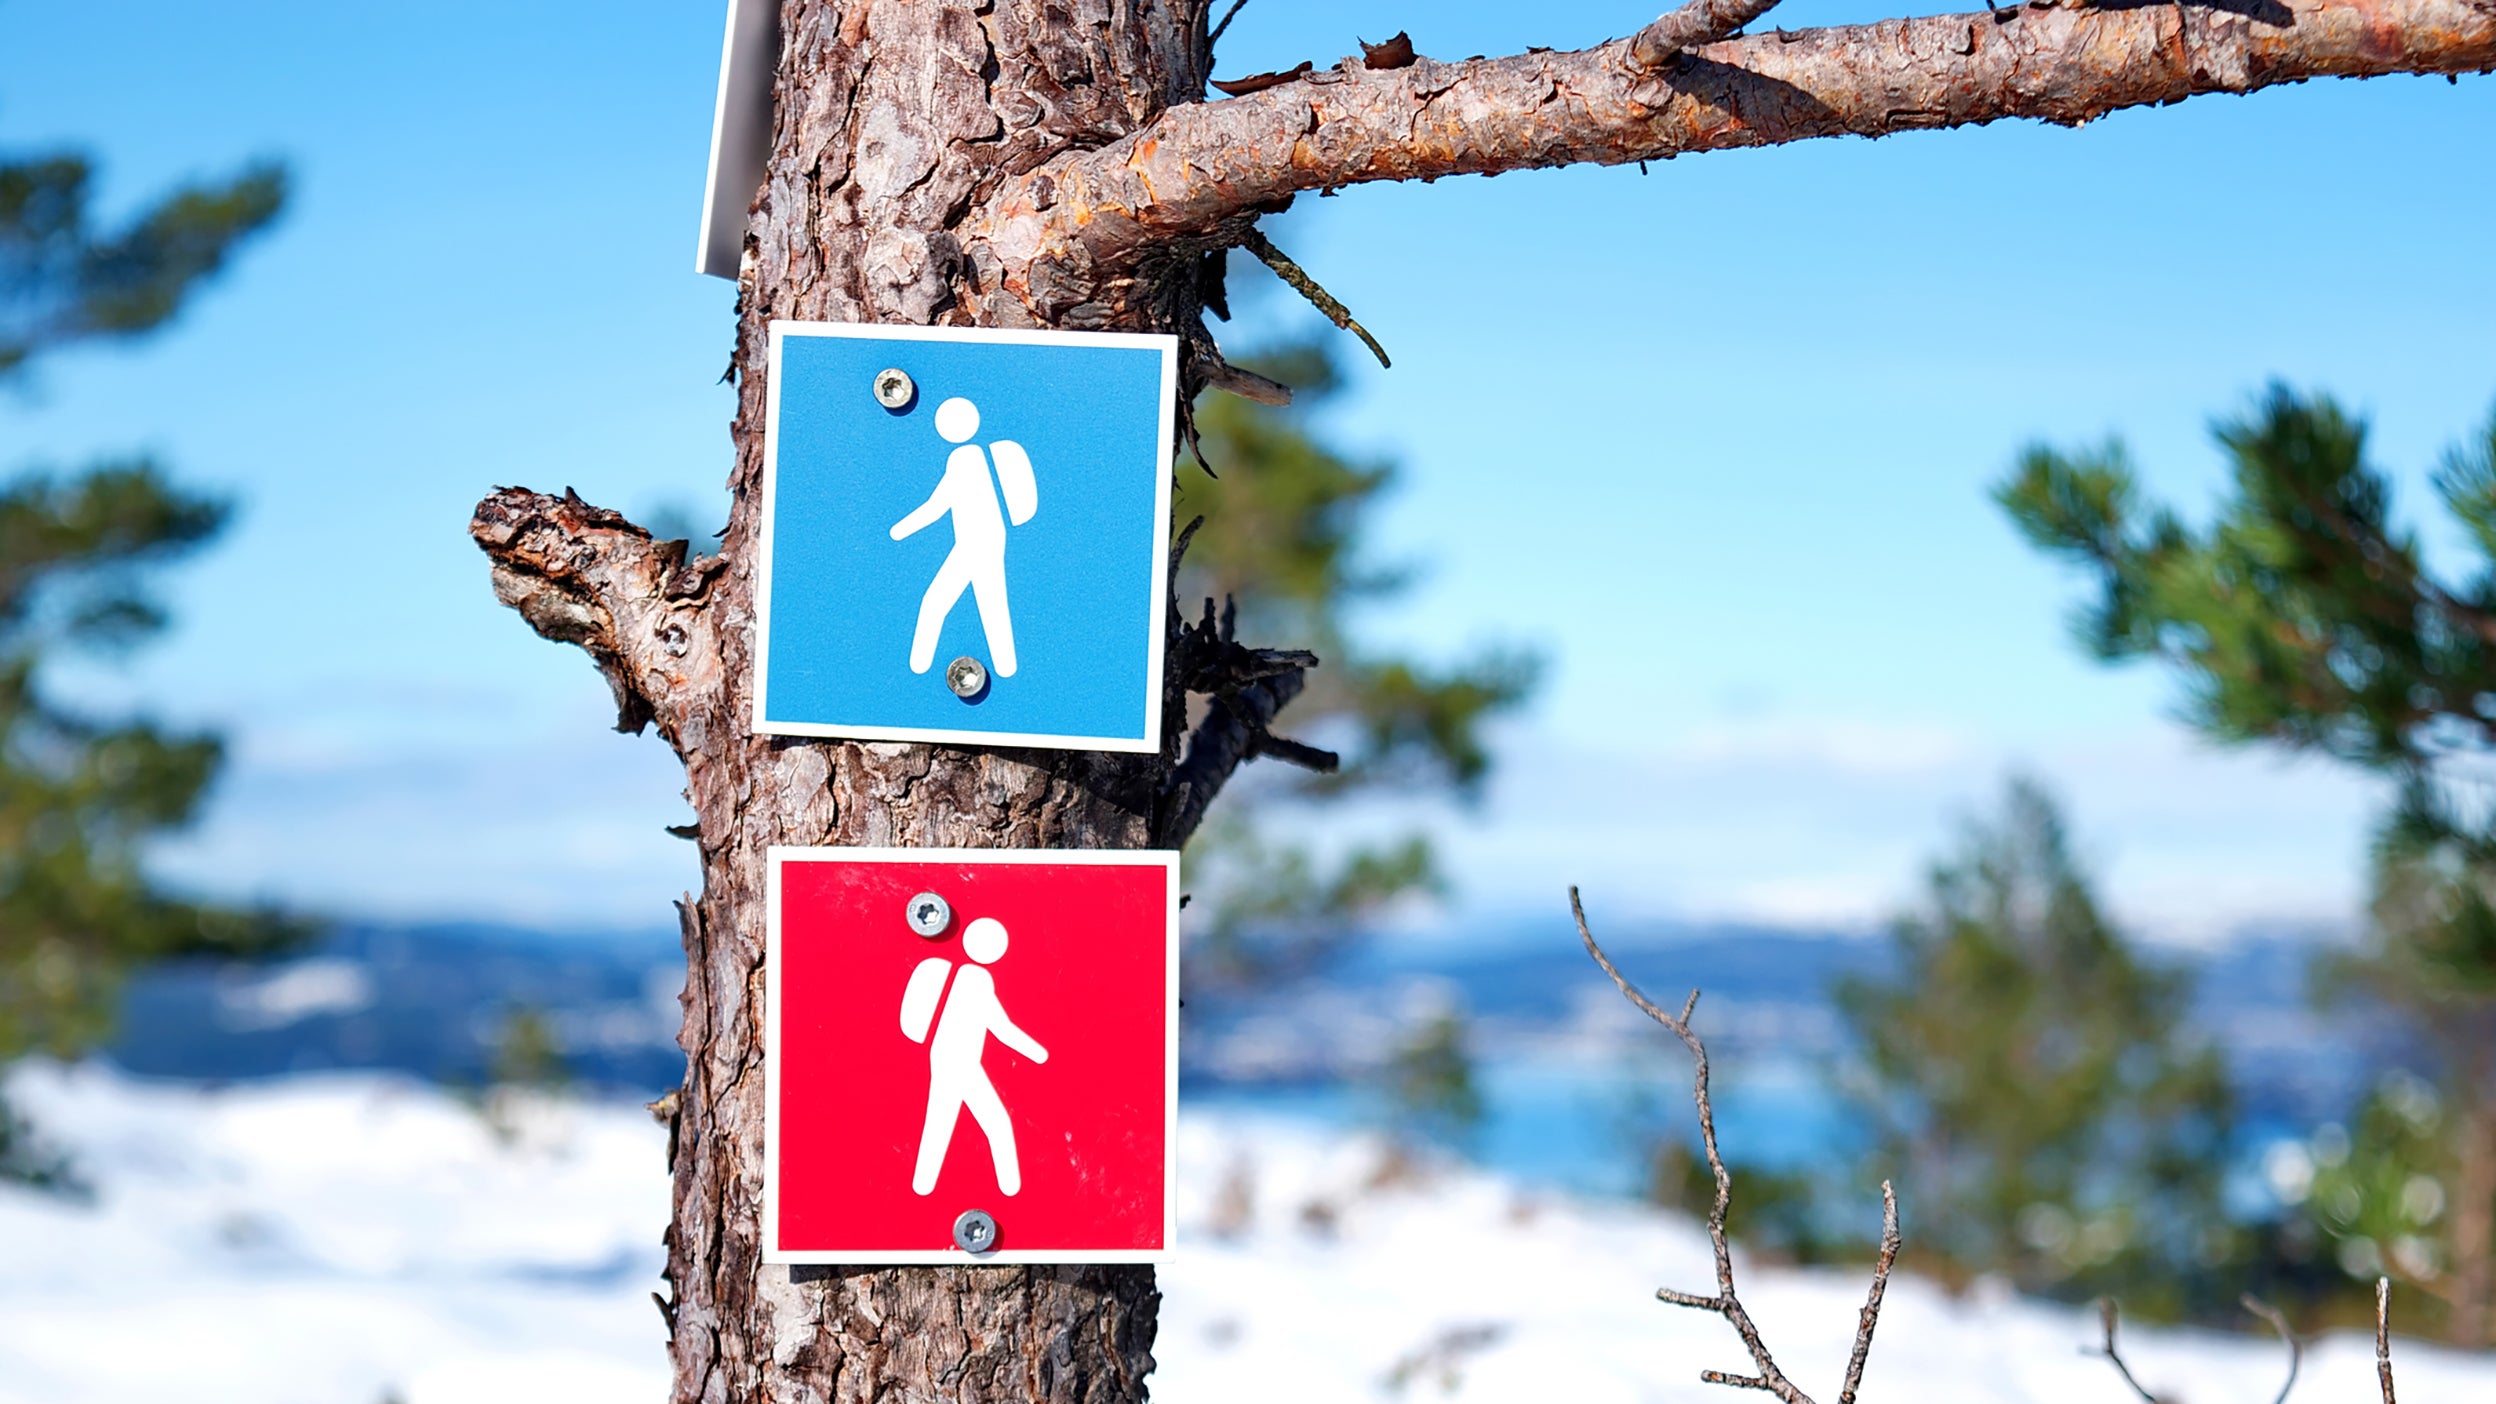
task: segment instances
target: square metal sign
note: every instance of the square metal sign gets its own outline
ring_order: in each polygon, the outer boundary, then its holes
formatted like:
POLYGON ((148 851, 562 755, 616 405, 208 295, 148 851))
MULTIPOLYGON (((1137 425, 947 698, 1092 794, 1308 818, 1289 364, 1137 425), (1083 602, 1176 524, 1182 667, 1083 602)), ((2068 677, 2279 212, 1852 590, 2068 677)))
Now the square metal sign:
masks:
POLYGON ((1159 750, 1177 349, 1174 336, 774 322, 771 328, 765 487, 754 684, 755 728, 761 733, 1140 752, 1159 750))
POLYGON ((1178 854, 1169 851, 773 848, 769 855, 764 1261, 777 1263, 1152 1262, 1170 1247, 1176 1068, 1178 854))

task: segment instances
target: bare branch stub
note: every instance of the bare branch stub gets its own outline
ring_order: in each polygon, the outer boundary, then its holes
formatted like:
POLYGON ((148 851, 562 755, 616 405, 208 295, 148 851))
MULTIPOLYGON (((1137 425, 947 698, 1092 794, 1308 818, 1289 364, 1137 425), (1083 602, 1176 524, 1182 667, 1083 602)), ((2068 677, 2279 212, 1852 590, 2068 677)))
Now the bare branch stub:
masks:
POLYGON ((1206 42, 1209 51, 1212 44, 1217 43, 1249 0, 1234 0, 1217 24, 1212 26, 1206 42))
POLYGON ((658 540, 614 511, 590 505, 569 490, 559 496, 506 487, 480 502, 471 521, 471 536, 490 559, 493 586, 498 599, 517 610, 543 638, 580 645, 598 666, 616 697, 619 731, 636 732, 655 721, 672 742, 678 704, 717 682, 723 666, 705 606, 711 584, 726 565, 723 557, 688 559, 687 542, 658 540))
POLYGON ((1182 847, 1201 821, 1208 806, 1242 763, 1266 755, 1319 773, 1332 773, 1341 764, 1337 754, 1274 735, 1272 729, 1284 707, 1305 689, 1307 672, 1319 665, 1318 656, 1305 650, 1260 649, 1239 644, 1235 637, 1236 608, 1220 610, 1207 598, 1202 619, 1179 629, 1172 652, 1171 673, 1178 690, 1211 699, 1163 788, 1156 833, 1162 847, 1182 847))
MULTIPOLYGON (((1689 1024, 1700 994, 1693 989, 1678 1016, 1665 1011, 1629 982, 1591 934, 1577 888, 1569 888, 1571 910, 1580 937, 1591 957, 1635 1007, 1683 1042, 1694 1058, 1694 1095, 1705 1156, 1715 1182, 1715 1197, 1708 1216, 1708 1229, 1716 1267, 1717 1291, 1709 1297, 1668 1288, 1657 1289, 1659 1301, 1721 1315, 1740 1335, 1758 1373, 1743 1375, 1703 1369, 1701 1381, 1768 1392, 1787 1404, 1813 1404, 1811 1398, 1782 1373, 1738 1295, 1726 1224, 1731 1195, 1731 1177, 1721 1157, 1714 1124, 1706 1048, 1689 1024)), ((1886 1283, 1901 1243, 1893 1188, 1884 1182, 1884 1235, 1866 1302, 1861 1314, 1840 1398, 1841 1404, 1853 1404, 1877 1323, 1886 1283)))
POLYGON ((1874 1334, 1889 1275, 1902 1244, 1895 1191, 1891 1182, 1885 1180, 1882 1185, 1884 1208, 1884 1230, 1866 1303, 1860 1312, 1858 1329, 1839 1397, 1839 1404, 1854 1404, 1874 1334))
POLYGON ((1263 262, 1283 281, 1299 293, 1339 328, 1353 333, 1371 350, 1383 368, 1392 368, 1389 357, 1375 337, 1354 318, 1343 304, 1329 293, 1260 232, 1251 229, 1240 244, 1263 262))
POLYGON ((2140 1383, 2121 1354, 2118 1344, 2118 1309, 2112 1298, 2100 1298, 2098 1302, 2103 1344, 2097 1348, 2082 1347, 2082 1353, 2105 1359, 2115 1368, 2125 1383, 2144 1404, 2172 1404, 2167 1400, 2152 1392, 2140 1383))
POLYGON ((2393 1370, 2389 1352, 2388 1317, 2389 1277, 2379 1277, 2377 1287, 2376 1355, 2378 1377, 2382 1404, 2396 1404, 2393 1370))
POLYGON ((2302 1343, 2293 1332, 2284 1314, 2278 1308, 2248 1293, 2239 1298, 2241 1305, 2250 1313, 2265 1321, 2279 1336, 2289 1351, 2289 1365, 2286 1378, 2275 1399, 2274 1404, 2285 1404, 2294 1388, 2301 1367, 2302 1343))
POLYGON ((1685 51, 1726 39, 1771 10, 1779 0, 1692 0, 1661 17, 1631 37, 1628 57, 1633 66, 1650 73, 1661 69, 1685 51))

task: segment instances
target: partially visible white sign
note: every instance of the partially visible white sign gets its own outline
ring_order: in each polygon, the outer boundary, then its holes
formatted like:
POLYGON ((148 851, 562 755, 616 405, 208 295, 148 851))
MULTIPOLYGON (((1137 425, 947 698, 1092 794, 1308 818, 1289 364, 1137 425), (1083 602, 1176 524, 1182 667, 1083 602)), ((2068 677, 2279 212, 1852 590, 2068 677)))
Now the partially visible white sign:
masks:
POLYGON ((695 271, 734 280, 738 275, 750 204, 763 179, 769 153, 773 113, 772 92, 778 55, 778 0, 729 0, 697 259, 695 271))

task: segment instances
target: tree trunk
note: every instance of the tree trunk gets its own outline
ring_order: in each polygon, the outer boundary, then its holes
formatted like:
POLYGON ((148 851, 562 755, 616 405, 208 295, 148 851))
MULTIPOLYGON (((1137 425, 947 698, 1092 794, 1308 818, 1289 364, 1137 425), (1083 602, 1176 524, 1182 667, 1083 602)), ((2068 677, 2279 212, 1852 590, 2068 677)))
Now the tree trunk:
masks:
MULTIPOLYGON (((548 635, 585 644, 610 675, 627 729, 653 720, 685 759, 701 848, 705 891, 683 907, 687 1077, 676 1108, 674 1222, 667 1238, 676 1400, 1126 1401, 1145 1398, 1158 1298, 1149 1266, 787 1269, 762 1264, 765 852, 770 845, 1134 848, 1165 842, 1169 758, 804 740, 756 735, 749 729, 755 541, 760 522, 768 326, 772 319, 1178 331, 1200 338, 1199 250, 1162 247, 1157 261, 1121 267, 963 238, 957 227, 997 181, 1068 150, 1107 144, 1203 89, 1204 18, 1199 0, 1004 0, 992 6, 895 0, 785 0, 772 158, 753 210, 741 279, 732 511, 720 559, 702 563, 577 500, 505 492, 480 508, 476 532, 497 560, 497 590, 548 635)), ((1167 708, 1173 745, 1186 708, 1167 708)))

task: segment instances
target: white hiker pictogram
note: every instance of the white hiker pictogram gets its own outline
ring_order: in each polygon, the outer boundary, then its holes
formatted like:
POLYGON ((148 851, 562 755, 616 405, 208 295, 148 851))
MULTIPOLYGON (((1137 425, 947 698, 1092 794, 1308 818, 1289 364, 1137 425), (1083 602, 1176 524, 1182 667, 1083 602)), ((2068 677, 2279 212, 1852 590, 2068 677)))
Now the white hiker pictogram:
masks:
POLYGON ((982 1064, 990 1035, 1037 1063, 1047 1062, 1047 1050, 1010 1020, 998 999, 990 966, 1004 954, 1008 943, 1006 927, 985 916, 968 923, 961 944, 970 961, 958 967, 942 956, 928 957, 914 971, 904 993, 900 1014, 902 1031, 915 1042, 929 1042, 930 1078, 926 1116, 912 1180, 914 1193, 928 1196, 934 1189, 962 1111, 968 1110, 988 1139, 1000 1192, 1012 1197, 1022 1185, 1010 1116, 982 1064))
POLYGON ((985 452, 970 440, 977 434, 981 415, 967 398, 952 397, 938 406, 933 419, 938 435, 957 446, 948 457, 943 475, 928 499, 889 530, 893 540, 901 541, 950 514, 955 543, 922 598, 909 657, 913 673, 929 672, 943 624, 966 589, 973 593, 988 645, 991 671, 998 677, 1013 677, 1017 667, 1005 572, 1006 524, 1025 525, 1036 513, 1037 495, 1031 460, 1019 444, 1006 440, 993 441, 985 452))

